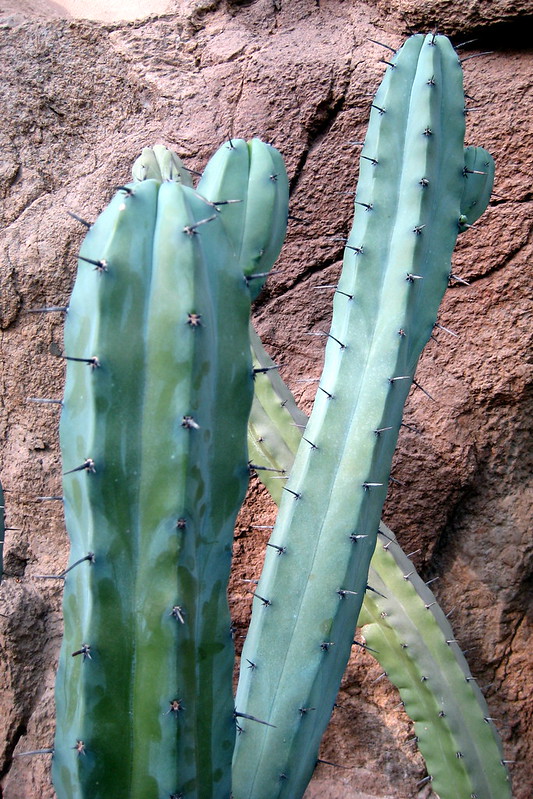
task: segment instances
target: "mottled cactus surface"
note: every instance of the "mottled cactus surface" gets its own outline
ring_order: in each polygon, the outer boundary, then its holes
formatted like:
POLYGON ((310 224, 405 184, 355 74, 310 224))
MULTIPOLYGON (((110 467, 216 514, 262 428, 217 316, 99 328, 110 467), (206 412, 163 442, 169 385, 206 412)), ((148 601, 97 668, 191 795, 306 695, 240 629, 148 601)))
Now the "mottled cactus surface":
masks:
POLYGON ((432 333, 441 299, 448 283, 452 253, 460 227, 467 176, 464 155, 464 98, 461 63, 446 37, 417 35, 410 38, 393 58, 373 103, 367 137, 362 152, 354 223, 347 243, 341 278, 335 295, 333 318, 326 349, 324 369, 310 420, 288 481, 254 600, 250 629, 245 643, 236 702, 237 710, 266 723, 242 719, 234 760, 233 799, 297 799, 303 795, 316 763, 320 740, 328 722, 349 655, 366 585, 403 409, 421 350, 432 333))
MULTIPOLYGON (((224 224, 228 198, 246 205, 246 195, 205 199, 170 172, 177 165, 162 152, 140 157, 148 167, 136 175, 147 179, 122 187, 88 233, 83 244, 65 328, 67 375, 60 434, 64 472, 64 507, 71 544, 70 564, 80 563, 66 576, 64 599, 65 632, 56 686, 57 724, 52 774, 59 799, 159 799, 169 797, 229 799, 235 726, 232 678, 234 655, 226 593, 235 518, 249 481, 245 430, 254 387, 248 329, 255 263, 267 271, 278 252, 265 262, 260 251, 246 274, 224 224)), ((285 171, 272 181, 272 147, 256 142, 245 151, 263 160, 263 181, 268 190, 260 220, 248 216, 245 231, 272 216, 271 186, 288 196, 285 171)), ((255 241, 262 252, 270 243, 259 236, 255 241)))
MULTIPOLYGON (((381 664, 388 678, 399 689, 406 712, 414 722, 417 745, 425 759, 432 786, 441 799, 469 798, 473 795, 480 799, 510 799, 510 788, 500 739, 483 696, 454 637, 453 631, 435 596, 402 550, 392 531, 381 522, 377 545, 371 560, 368 581, 373 590, 366 591, 358 621, 370 655, 381 664)), ((252 462, 266 464, 269 469, 258 469, 257 475, 278 505, 281 499, 283 485, 279 475, 289 474, 307 418, 297 407, 291 392, 276 372, 255 331, 251 329, 253 361, 256 368, 265 370, 256 374, 253 400, 248 429, 248 447, 252 462)))

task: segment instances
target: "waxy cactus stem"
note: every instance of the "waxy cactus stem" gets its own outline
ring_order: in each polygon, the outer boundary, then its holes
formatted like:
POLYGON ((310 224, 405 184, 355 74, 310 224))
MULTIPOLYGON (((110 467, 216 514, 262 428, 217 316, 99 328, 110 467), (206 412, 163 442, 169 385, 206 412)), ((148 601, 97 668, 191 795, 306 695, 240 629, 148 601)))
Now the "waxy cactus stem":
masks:
POLYGON ((510 778, 503 761, 502 744, 481 691, 454 636, 453 631, 435 596, 402 550, 391 530, 382 523, 372 562, 372 583, 382 593, 366 596, 358 622, 364 641, 373 649, 372 655, 384 669, 389 679, 398 688, 404 709, 414 722, 417 745, 424 758, 434 792, 442 799, 475 796, 479 799, 511 799, 510 778))
POLYGON ((255 603, 242 658, 257 664, 256 670, 241 668, 236 708, 275 724, 274 729, 244 724, 235 749, 233 792, 235 799, 301 798, 315 766, 320 740, 329 719, 348 658, 367 580, 404 404, 422 348, 430 337, 449 277, 451 256, 459 230, 464 181, 464 99, 461 68, 453 48, 444 36, 412 36, 394 57, 374 101, 367 135, 361 159, 354 224, 348 241, 326 349, 324 369, 306 435, 316 448, 302 441, 284 494, 270 543, 286 549, 281 557, 270 547, 257 591, 272 603, 266 608, 255 603), (316 707, 312 723, 300 717, 298 707, 316 707), (338 588, 355 592, 348 600, 339 601, 338 588), (387 434, 376 436, 373 431, 391 427, 387 434))
MULTIPOLYGON (((358 621, 365 642, 352 642, 366 649, 385 670, 378 680, 386 676, 399 689, 405 711, 415 722, 416 741, 432 780, 432 786, 441 799, 453 799, 474 794, 480 799, 510 799, 510 782, 503 760, 502 745, 483 696, 454 637, 452 629, 429 586, 432 581, 424 582, 400 546, 391 530, 380 521, 378 541, 370 565, 367 589, 358 621)), ((249 456, 270 464, 270 471, 259 471, 258 476, 278 505, 282 494, 280 483, 271 475, 274 468, 289 475, 307 417, 297 407, 293 396, 278 374, 272 374, 268 368, 272 363, 255 331, 251 328, 252 354, 257 374, 248 431, 249 456)), ((280 557, 287 549, 270 544, 280 557)), ((339 589, 340 596, 352 593, 339 589)))
MULTIPOLYGON (((226 228, 225 216, 233 206, 220 199, 220 209, 190 187, 171 154, 143 151, 141 180, 122 187, 85 237, 65 328, 67 375, 61 422, 65 516, 72 544, 69 565, 63 574, 65 631, 56 686, 57 724, 53 763, 54 784, 59 799, 151 799, 182 795, 198 799, 228 799, 236 724, 232 690, 233 646, 226 594, 235 519, 247 486, 246 427, 253 390, 248 328, 252 292, 247 280, 256 273, 257 261, 244 268, 236 243, 226 228)), ((269 169, 273 157, 281 163, 276 190, 263 193, 264 217, 248 216, 241 235, 268 249, 264 216, 274 218, 289 196, 280 155, 256 140, 249 148, 269 169)), ((278 252, 273 248, 259 260, 262 274, 267 272, 278 252)), ((279 249, 285 231, 276 230, 279 249)), ((247 169, 242 191, 249 191, 247 169)))

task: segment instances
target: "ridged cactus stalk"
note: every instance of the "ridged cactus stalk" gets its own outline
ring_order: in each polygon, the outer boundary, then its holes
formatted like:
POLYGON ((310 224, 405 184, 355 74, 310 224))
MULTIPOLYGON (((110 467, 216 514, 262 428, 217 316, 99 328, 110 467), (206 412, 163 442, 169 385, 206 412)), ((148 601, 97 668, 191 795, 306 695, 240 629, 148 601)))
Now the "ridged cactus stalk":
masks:
POLYGON ((372 104, 369 127, 362 152, 353 226, 347 242, 342 273, 335 295, 332 325, 327 342, 324 367, 313 410, 287 483, 253 603, 252 622, 244 645, 236 709, 265 723, 243 719, 235 747, 233 799, 301 798, 317 761, 319 743, 328 722, 349 654, 367 583, 369 565, 374 549, 404 404, 412 384, 418 358, 435 325, 440 301, 448 284, 452 252, 465 215, 465 183, 471 176, 465 167, 464 144, 465 121, 462 71, 457 55, 446 37, 415 35, 395 54, 372 104))
MULTIPOLYGON (((469 798, 474 795, 478 799, 510 799, 510 785, 503 759, 502 745, 488 707, 456 640, 449 622, 431 590, 417 572, 390 529, 381 522, 377 545, 371 560, 368 582, 371 587, 365 594, 358 622, 370 656, 380 663, 389 679, 399 690, 405 710, 414 722, 416 742, 424 758, 432 787, 441 799, 469 798)), ((251 330, 253 359, 258 371, 254 386, 254 396, 248 429, 248 443, 251 460, 269 466, 256 472, 278 505, 282 494, 280 475, 289 474, 307 418, 297 407, 292 394, 276 372, 255 331, 251 330)))
POLYGON ((71 543, 70 570, 65 580, 64 609, 65 630, 56 685, 57 728, 53 759, 53 777, 58 799, 158 799, 169 797, 229 799, 232 755, 236 725, 232 686, 234 654, 226 591, 230 567, 234 522, 248 484, 246 425, 254 387, 248 331, 251 298, 278 254, 270 245, 272 228, 281 246, 287 219, 288 184, 281 156, 265 143, 227 142, 221 149, 240 152, 238 193, 204 197, 188 185, 187 173, 162 149, 144 152, 133 171, 137 180, 121 187, 88 233, 83 243, 65 327, 66 386, 60 426, 66 523, 71 543), (237 231, 224 220, 229 210, 252 207, 237 231), (240 242, 249 241, 245 263, 240 242))
POLYGON ((260 140, 254 139, 247 143, 243 140, 233 139, 225 146, 219 149, 209 161, 197 186, 197 190, 207 201, 224 210, 221 221, 239 264, 249 283, 252 300, 256 299, 266 279, 268 273, 279 254, 285 237, 288 214, 288 181, 283 160, 275 148, 265 146, 260 140), (220 202, 224 197, 226 201, 221 207, 220 202))
POLYGON ((404 708, 413 721, 417 745, 425 760, 432 789, 442 799, 470 798, 483 799, 511 799, 509 775, 504 764, 502 744, 481 691, 455 638, 449 622, 431 590, 417 573, 390 530, 382 524, 373 560, 372 586, 379 592, 367 596, 359 618, 363 637, 389 678, 399 690, 404 708))

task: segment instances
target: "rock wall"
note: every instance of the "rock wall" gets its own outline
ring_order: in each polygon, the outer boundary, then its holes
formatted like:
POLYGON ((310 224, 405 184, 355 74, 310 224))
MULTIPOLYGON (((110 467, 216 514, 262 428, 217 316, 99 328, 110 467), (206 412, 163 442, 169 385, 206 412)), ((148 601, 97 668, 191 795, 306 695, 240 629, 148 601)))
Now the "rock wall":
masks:
MULTIPOLYGON (((0 476, 6 491, 8 524, 4 579, 0 592, 0 795, 6 799, 52 799, 48 754, 19 758, 24 751, 49 747, 53 739, 53 683, 61 632, 61 581, 38 577, 62 572, 68 548, 59 502, 35 499, 61 494, 61 469, 57 438, 58 406, 30 403, 29 398, 61 398, 64 364, 49 349, 62 341, 62 314, 31 314, 33 308, 67 303, 83 229, 66 211, 93 220, 109 199, 113 187, 128 179, 132 162, 144 145, 159 142, 176 149, 191 168, 199 170, 224 137, 258 135, 282 149, 290 175, 292 222, 281 260, 254 310, 257 325, 303 408, 309 410, 315 388, 303 379, 318 376, 322 361, 321 339, 307 334, 326 328, 332 311, 329 298, 312 287, 334 281, 340 272, 342 237, 350 229, 357 170, 357 141, 364 136, 371 95, 379 83, 386 51, 371 39, 395 47, 411 32, 436 29, 453 37, 466 56, 490 53, 463 63, 471 111, 467 116, 467 143, 483 144, 495 156, 497 175, 491 207, 474 228, 460 238, 452 270, 470 285, 453 280, 441 310, 441 323, 458 336, 438 330, 422 358, 416 378, 434 399, 415 389, 410 397, 405 417, 420 433, 403 429, 384 516, 426 579, 439 578, 433 585, 478 678, 503 737, 517 799, 533 793, 533 658, 529 644, 532 629, 531 446, 531 324, 533 88, 531 47, 527 32, 533 18, 532 0, 454 4, 445 0, 354 0, 175 1, 166 15, 106 24, 60 16, 61 3, 27 2, 0 4, 0 43, 4 68, 0 132, 0 476)), ((354 653, 320 756, 345 768, 320 764, 306 796, 331 799, 431 797, 421 758, 407 742, 413 732, 394 691, 366 652, 354 653)), ((258 575, 264 547, 263 532, 254 528, 273 519, 273 505, 254 482, 236 530, 234 579, 230 593, 239 635, 245 630, 251 600, 242 581, 258 575)))

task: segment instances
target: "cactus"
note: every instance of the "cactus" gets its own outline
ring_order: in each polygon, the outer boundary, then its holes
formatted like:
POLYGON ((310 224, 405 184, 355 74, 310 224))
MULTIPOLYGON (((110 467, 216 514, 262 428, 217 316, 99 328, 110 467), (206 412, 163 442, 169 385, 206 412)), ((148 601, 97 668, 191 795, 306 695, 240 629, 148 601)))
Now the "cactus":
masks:
POLYGON ((248 447, 249 459, 252 464, 268 467, 257 471, 258 476, 268 490, 276 504, 280 504, 283 491, 284 478, 288 477, 293 466, 295 454, 302 438, 302 429, 306 426, 308 418, 298 407, 292 394, 284 383, 277 370, 274 363, 263 348, 260 338, 251 323, 250 328, 250 340, 253 366, 256 372, 254 383, 254 393, 248 427, 248 447))
MULTIPOLYGON (((244 274, 233 239, 226 233, 224 197, 206 200, 181 180, 179 165, 162 150, 142 154, 142 180, 123 186, 86 235, 65 325, 67 375, 60 430, 63 464, 65 517, 71 543, 70 570, 65 581, 64 606, 65 630, 56 685, 57 726, 52 773, 58 798, 155 799, 166 796, 228 799, 235 725, 232 689, 233 647, 226 593, 235 517, 247 487, 246 426, 253 388, 248 332, 251 290, 257 266, 267 272, 278 252, 256 260, 244 274)), ((243 237, 259 230, 255 245, 266 250, 270 240, 261 240, 264 219, 288 204, 285 172, 275 183, 269 179, 273 149, 257 141, 245 151, 269 151, 261 217, 247 216, 243 237)), ((262 191, 243 182, 239 199, 245 208, 247 190, 262 191)))
MULTIPOLYGON (((455 639, 451 626, 430 589, 418 574, 398 543, 392 531, 381 522, 377 545, 371 560, 368 582, 374 590, 365 594, 358 622, 371 654, 382 666, 388 677, 399 690, 406 711, 415 723, 415 735, 435 791, 442 799, 475 796, 479 799, 511 799, 507 772, 502 762, 502 747, 484 698, 455 639)), ((307 418, 297 407, 292 394, 276 372, 270 371, 273 363, 264 350, 258 335, 251 329, 253 364, 266 371, 257 374, 248 431, 249 454, 254 463, 267 464, 270 470, 258 470, 258 476, 277 503, 281 500, 281 482, 276 475, 289 473, 307 418)))
POLYGON ((417 744, 425 760, 433 791, 442 799, 473 796, 479 799, 511 799, 509 776, 503 761, 502 745, 484 698, 454 637, 451 626, 432 592, 417 573, 390 530, 382 524, 373 560, 372 586, 380 593, 366 597, 359 620, 364 638, 389 678, 399 690, 405 710, 414 722, 417 744))
POLYGON ((283 160, 276 148, 266 146, 256 138, 247 143, 235 138, 218 150, 208 163, 197 186, 198 192, 207 200, 216 205, 223 197, 226 201, 225 212, 222 218, 222 223, 231 243, 243 273, 248 277, 252 299, 256 299, 273 264, 278 256, 285 237, 288 215, 288 180, 283 160))
MULTIPOLYGON (((488 202, 494 168, 483 148, 464 148, 464 101, 461 66, 447 38, 416 35, 394 56, 374 102, 361 162, 355 221, 347 243, 317 399, 288 480, 288 465, 272 476, 283 498, 254 601, 235 705, 231 689, 233 654, 226 594, 234 522, 247 484, 246 423, 254 384, 248 342, 249 311, 281 247, 287 220, 288 183, 281 155, 260 141, 229 140, 210 161, 196 189, 180 159, 164 147, 146 148, 134 166, 134 182, 122 187, 88 234, 82 248, 65 331, 67 377, 60 432, 64 466, 64 506, 72 546, 64 599, 65 631, 56 686, 57 728, 52 766, 58 799, 158 799, 162 796, 219 799, 299 799, 307 786, 346 663, 366 587, 403 408, 421 352, 432 331, 447 282, 456 236, 474 223, 488 202), (236 725, 239 731, 229 782, 236 725)), ((279 444, 270 441, 272 408, 261 407, 261 377, 256 369, 256 410, 252 422, 258 464, 290 462, 299 433, 297 428, 279 444)), ((448 736, 445 753, 466 751, 469 764, 477 755, 455 734, 460 712, 453 708, 449 723, 437 722, 434 729, 448 736)), ((412 667, 424 677, 436 630, 430 629, 430 641, 412 667)), ((426 692, 428 713, 438 707, 438 683, 426 692)), ((467 767, 464 780, 454 768, 454 785, 478 786, 467 767)), ((408 646, 415 653, 416 633, 410 628, 408 646)), ((397 623, 402 632, 414 601, 397 623)), ((439 651, 436 673, 446 657, 439 651)))
POLYGON ((302 796, 316 763, 319 743, 330 716, 349 653, 365 589, 404 404, 422 348, 431 335, 440 301, 448 282, 452 254, 461 221, 466 175, 464 156, 464 97, 460 62, 446 37, 415 35, 396 53, 374 100, 361 160, 354 224, 347 243, 341 278, 335 295, 333 318, 326 348, 324 368, 313 410, 282 500, 253 605, 251 623, 244 647, 236 703, 237 710, 264 723, 244 719, 235 744, 233 799, 296 798, 302 796))

